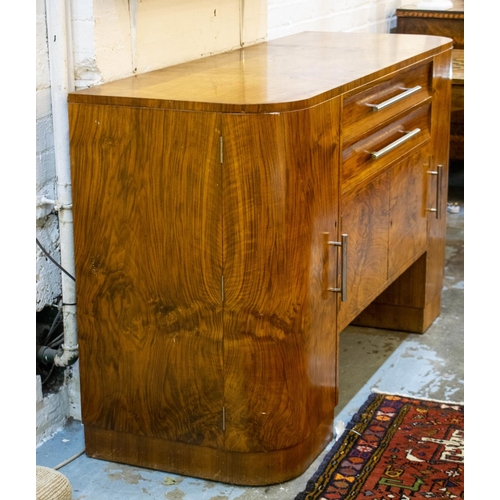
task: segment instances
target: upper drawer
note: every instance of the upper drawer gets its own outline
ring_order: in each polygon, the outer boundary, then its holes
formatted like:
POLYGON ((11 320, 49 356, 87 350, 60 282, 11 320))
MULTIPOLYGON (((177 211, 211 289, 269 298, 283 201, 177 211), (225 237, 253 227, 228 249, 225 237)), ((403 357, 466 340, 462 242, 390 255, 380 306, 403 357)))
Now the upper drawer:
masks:
POLYGON ((389 76, 369 85, 363 89, 345 95, 343 101, 342 126, 344 143, 352 141, 357 136, 378 125, 409 108, 424 101, 432 95, 432 65, 430 61, 424 64, 418 65, 389 76))

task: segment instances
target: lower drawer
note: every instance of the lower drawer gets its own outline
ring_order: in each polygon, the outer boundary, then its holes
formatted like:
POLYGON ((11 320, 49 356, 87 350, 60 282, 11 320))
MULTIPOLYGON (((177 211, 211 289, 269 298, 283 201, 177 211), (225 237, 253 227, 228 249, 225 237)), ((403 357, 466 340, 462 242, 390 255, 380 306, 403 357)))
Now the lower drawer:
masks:
POLYGON ((382 127, 371 130, 351 144, 343 144, 341 175, 342 191, 344 192, 365 179, 369 178, 430 138, 431 105, 428 103, 409 112, 398 119, 382 127))

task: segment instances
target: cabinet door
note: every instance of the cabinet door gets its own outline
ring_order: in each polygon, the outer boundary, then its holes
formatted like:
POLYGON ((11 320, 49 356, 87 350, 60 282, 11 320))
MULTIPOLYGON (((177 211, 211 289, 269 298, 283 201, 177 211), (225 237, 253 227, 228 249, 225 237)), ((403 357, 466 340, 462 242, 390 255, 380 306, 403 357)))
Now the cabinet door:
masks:
POLYGON ((440 171, 440 176, 435 175, 429 176, 430 194, 428 202, 430 208, 437 209, 439 204, 439 212, 434 212, 429 211, 428 254, 427 262, 428 276, 426 283, 426 303, 431 302, 433 298, 440 299, 444 276, 444 264, 446 245, 446 215, 448 184, 449 141, 451 98, 451 81, 450 77, 451 57, 451 50, 435 57, 433 66, 434 70, 433 88, 434 92, 432 119, 432 157, 430 163, 430 170, 435 172, 440 171))
POLYGON ((144 436, 214 447, 222 447, 223 374, 220 346, 222 339, 222 306, 220 284, 222 255, 221 182, 218 135, 215 115, 108 106, 71 105, 70 110, 75 229, 75 243, 83 423, 88 427, 144 436))
POLYGON ((340 302, 338 321, 339 331, 349 324, 356 316, 380 291, 387 279, 387 271, 389 236, 389 213, 390 175, 386 171, 370 183, 360 185, 342 198, 341 207, 341 232, 348 234, 347 271, 347 302, 340 302))
POLYGON ((327 420, 331 426, 336 398, 336 297, 328 291, 328 248, 325 232, 335 236, 337 230, 338 134, 338 100, 297 112, 252 115, 224 115, 222 128, 224 144, 223 182, 224 228, 224 346, 226 429, 225 446, 229 451, 260 452, 288 449, 314 435, 321 423, 327 420))
POLYGON ((421 148, 415 153, 395 165, 390 172, 390 211, 389 234, 388 277, 400 274, 425 251, 427 240, 427 184, 428 157, 427 148, 421 148))

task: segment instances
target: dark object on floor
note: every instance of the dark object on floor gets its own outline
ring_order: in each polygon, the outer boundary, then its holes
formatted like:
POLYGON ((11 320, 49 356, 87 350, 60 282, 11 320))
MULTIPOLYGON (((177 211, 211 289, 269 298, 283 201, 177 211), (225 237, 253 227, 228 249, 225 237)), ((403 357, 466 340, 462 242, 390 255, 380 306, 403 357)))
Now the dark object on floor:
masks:
POLYGON ((386 497, 388 493, 395 494, 394 498, 408 498, 400 495, 412 495, 417 492, 423 496, 437 494, 439 498, 463 498, 464 484, 464 408, 462 404, 373 393, 352 420, 342 436, 332 449, 307 485, 306 490, 297 496, 295 500, 306 500, 327 499, 336 500, 386 497))

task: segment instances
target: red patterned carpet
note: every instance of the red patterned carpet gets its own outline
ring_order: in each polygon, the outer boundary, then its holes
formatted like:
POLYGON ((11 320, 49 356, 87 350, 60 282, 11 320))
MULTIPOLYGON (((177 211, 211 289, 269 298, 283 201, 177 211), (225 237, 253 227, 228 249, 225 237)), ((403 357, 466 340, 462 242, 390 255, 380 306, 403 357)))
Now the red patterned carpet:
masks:
POLYGON ((447 500, 464 498, 464 408, 463 404, 442 402, 395 395, 372 394, 347 427, 344 433, 325 458, 322 464, 305 489, 295 500, 414 500, 420 499, 447 500))

